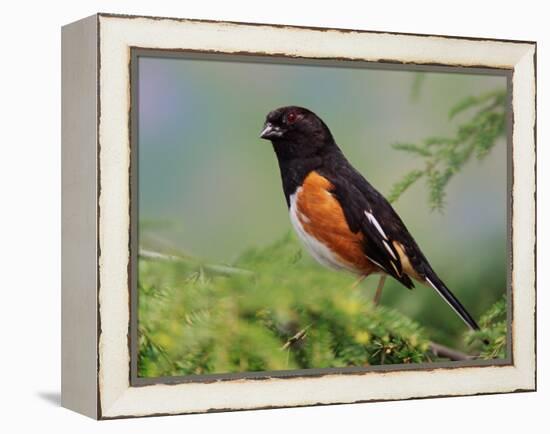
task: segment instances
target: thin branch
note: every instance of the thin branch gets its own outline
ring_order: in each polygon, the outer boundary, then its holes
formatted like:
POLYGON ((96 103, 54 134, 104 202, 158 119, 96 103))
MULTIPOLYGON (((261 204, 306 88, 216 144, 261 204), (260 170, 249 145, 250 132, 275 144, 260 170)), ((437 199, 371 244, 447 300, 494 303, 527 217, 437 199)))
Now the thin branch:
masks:
POLYGON ((139 253, 139 257, 146 260, 157 261, 175 262, 191 264, 192 265, 201 267, 206 271, 215 274, 227 276, 236 275, 252 276, 254 273, 251 271, 222 264, 213 264, 203 263, 202 262, 176 255, 167 254, 145 249, 140 249, 139 253))
POLYGON ((283 350, 287 349, 292 345, 298 341, 301 340, 305 339, 307 335, 307 331, 311 326, 311 324, 310 324, 290 338, 286 342, 281 349, 283 350))
POLYGON ((434 342, 430 342, 429 346, 433 354, 437 357, 442 357, 447 358, 454 361, 459 361, 470 360, 475 359, 475 356, 470 355, 434 342))

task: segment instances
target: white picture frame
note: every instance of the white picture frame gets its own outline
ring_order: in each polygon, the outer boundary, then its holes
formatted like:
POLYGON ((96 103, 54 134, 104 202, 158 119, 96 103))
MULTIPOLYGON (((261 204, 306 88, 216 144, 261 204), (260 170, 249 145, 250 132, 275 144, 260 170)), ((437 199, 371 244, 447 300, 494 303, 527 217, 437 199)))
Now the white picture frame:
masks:
POLYGON ((283 26, 98 14, 63 27, 62 36, 62 159, 63 166, 62 315, 62 405, 85 415, 98 419, 357 402, 528 391, 536 390, 536 349, 535 334, 536 292, 535 269, 536 221, 535 205, 536 176, 536 43, 526 41, 513 41, 283 26), (389 65, 402 65, 423 67, 488 68, 508 71, 511 77, 513 124, 511 131, 511 237, 512 250, 510 270, 512 292, 511 357, 508 363, 425 369, 368 370, 363 372, 335 372, 286 378, 233 378, 164 384, 133 384, 131 372, 131 248, 131 149, 130 145, 131 61, 133 48, 246 55, 283 56, 296 59, 351 60, 389 65))

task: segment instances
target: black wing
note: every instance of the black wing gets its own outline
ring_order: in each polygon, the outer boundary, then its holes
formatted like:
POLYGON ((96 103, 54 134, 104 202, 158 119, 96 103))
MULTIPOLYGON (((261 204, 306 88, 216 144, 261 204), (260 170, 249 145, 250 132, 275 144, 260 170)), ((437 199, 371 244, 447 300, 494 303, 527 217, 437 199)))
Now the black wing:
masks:
MULTIPOLYGON (((361 232, 364 237, 363 250, 368 258, 386 272, 408 288, 413 288, 414 284, 410 277, 404 271, 399 254, 392 241, 399 241, 404 247, 414 242, 400 218, 383 196, 379 193, 357 172, 353 168, 343 171, 333 172, 329 174, 320 172, 330 180, 334 187, 332 193, 341 205, 348 224, 351 230, 356 233, 361 232)), ((416 268, 410 257, 411 264, 416 268)), ((419 266, 421 261, 415 261, 419 266)), ((406 247, 407 254, 410 249, 406 247)))
POLYGON ((393 242, 399 243, 403 248, 408 261, 419 279, 433 287, 447 302, 471 329, 479 329, 477 323, 458 300, 435 273, 412 236, 401 219, 386 199, 358 172, 351 165, 342 154, 338 154, 320 173, 332 182, 334 188, 332 193, 342 206, 348 225, 353 232, 361 231, 364 237, 364 244, 363 249, 367 257, 386 272, 408 288, 412 289, 414 284, 410 276, 404 272, 400 256, 393 242))

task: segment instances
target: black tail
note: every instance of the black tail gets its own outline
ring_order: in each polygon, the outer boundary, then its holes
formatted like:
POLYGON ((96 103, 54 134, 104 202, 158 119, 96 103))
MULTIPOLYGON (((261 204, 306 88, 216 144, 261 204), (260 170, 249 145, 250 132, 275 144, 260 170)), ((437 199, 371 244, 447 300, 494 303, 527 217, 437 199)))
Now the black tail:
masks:
POLYGON ((473 330, 479 330, 479 326, 473 318, 460 302, 455 296, 438 277, 431 269, 431 272, 426 274, 426 279, 427 283, 433 287, 436 291, 453 309, 469 327, 473 330))

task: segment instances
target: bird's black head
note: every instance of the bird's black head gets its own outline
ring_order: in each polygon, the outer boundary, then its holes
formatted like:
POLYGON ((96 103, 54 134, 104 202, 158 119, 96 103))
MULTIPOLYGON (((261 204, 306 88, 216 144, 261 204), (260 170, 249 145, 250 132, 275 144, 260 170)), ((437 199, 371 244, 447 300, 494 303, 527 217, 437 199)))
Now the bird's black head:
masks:
POLYGON ((289 106, 276 109, 272 111, 267 115, 263 130, 260 134, 261 138, 271 141, 279 158, 285 160, 303 157, 309 157, 322 154, 328 150, 336 146, 331 133, 329 129, 323 121, 314 113, 306 108, 294 106, 289 106))

